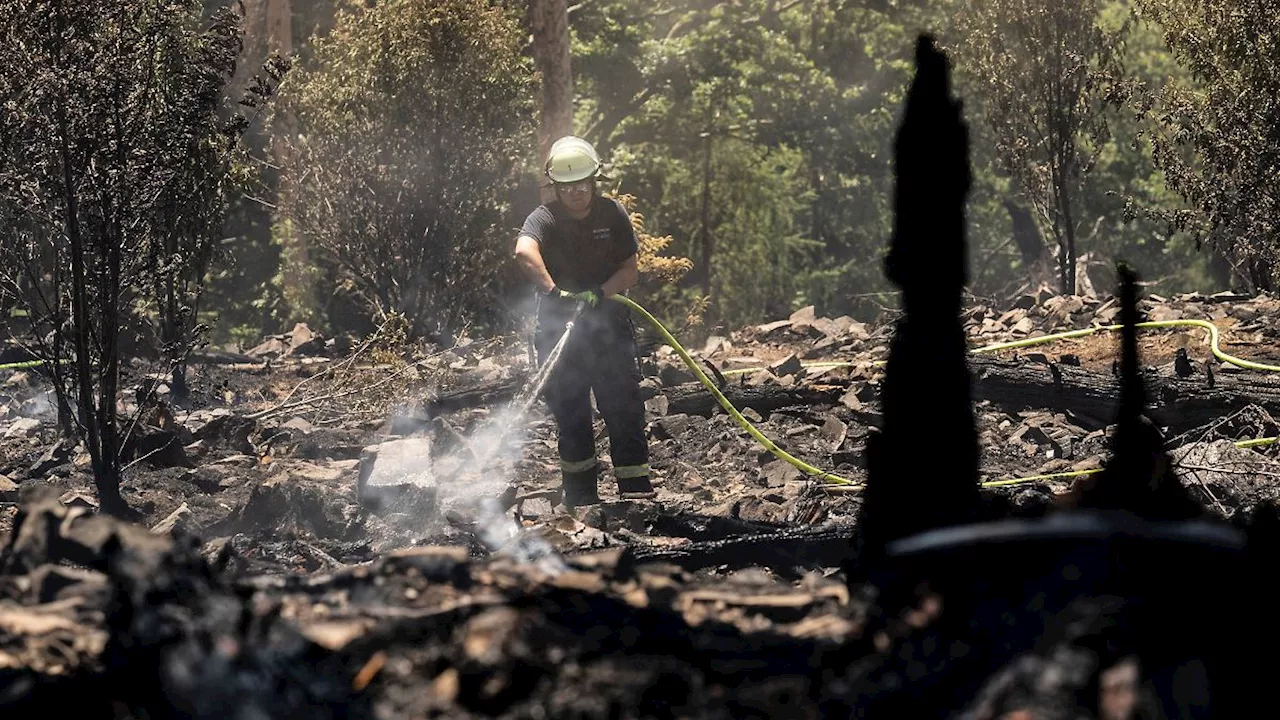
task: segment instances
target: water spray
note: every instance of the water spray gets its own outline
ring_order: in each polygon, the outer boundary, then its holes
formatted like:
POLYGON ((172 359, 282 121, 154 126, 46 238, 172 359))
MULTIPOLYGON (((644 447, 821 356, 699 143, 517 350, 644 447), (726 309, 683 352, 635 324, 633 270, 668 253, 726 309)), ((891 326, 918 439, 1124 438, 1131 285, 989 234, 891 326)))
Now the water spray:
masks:
MULTIPOLYGON (((487 488, 492 484, 485 482, 478 486, 471 486, 478 496, 474 508, 474 525, 479 538, 491 552, 504 554, 521 564, 531 565, 548 574, 555 575, 565 571, 568 566, 560 555, 546 539, 521 527, 513 515, 504 511, 502 504, 494 495, 482 491, 481 486, 487 488)), ((475 464, 475 471, 483 477, 495 455, 504 448, 512 431, 522 425, 528 413, 544 389, 570 338, 576 322, 585 308, 584 303, 578 303, 562 334, 546 357, 542 365, 507 407, 482 428, 474 433, 466 444, 467 450, 475 464)))

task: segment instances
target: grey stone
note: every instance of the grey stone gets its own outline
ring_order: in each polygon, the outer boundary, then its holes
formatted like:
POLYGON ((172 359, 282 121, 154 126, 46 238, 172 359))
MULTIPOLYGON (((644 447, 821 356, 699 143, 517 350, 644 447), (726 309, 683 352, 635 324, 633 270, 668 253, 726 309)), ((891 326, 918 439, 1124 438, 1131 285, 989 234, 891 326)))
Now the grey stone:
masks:
POLYGON ((0 474, 0 501, 9 502, 15 502, 18 500, 19 490, 19 485, 6 475, 0 474))
POLYGON ((793 353, 787 357, 769 366, 769 370, 775 375, 781 378, 782 377, 793 375, 801 371, 803 367, 800 357, 793 353))
POLYGON ((357 490, 357 497, 361 503, 375 509, 382 507, 407 493, 434 495, 437 488, 437 481, 432 468, 430 437, 412 437, 393 440, 366 447, 361 454, 357 490))
POLYGON ((190 529, 193 518, 193 514, 186 502, 184 502, 165 518, 151 528, 151 532, 157 534, 169 534, 176 530, 186 531, 190 529))
POLYGON ((763 467, 761 471, 766 485, 770 488, 780 488, 785 486, 790 482, 799 481, 803 476, 800 470, 784 460, 776 459, 763 467))
POLYGON ((12 438, 29 437, 34 436, 39 430, 42 424, 39 420, 32 418, 18 418, 10 423, 8 428, 5 433, 5 438, 12 438))
POLYGON ((295 417, 279 426, 281 429, 290 430, 295 430, 303 434, 309 434, 313 428, 313 424, 301 417, 295 417))

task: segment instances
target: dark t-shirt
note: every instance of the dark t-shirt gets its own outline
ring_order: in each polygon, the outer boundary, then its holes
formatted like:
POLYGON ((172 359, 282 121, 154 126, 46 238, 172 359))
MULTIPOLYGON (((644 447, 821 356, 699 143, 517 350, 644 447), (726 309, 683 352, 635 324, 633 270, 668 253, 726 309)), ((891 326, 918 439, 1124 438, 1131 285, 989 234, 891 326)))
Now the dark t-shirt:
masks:
POLYGON ((539 206, 526 219, 521 233, 537 240, 548 271, 557 286, 570 292, 580 292, 603 284, 621 267, 622 263, 638 252, 638 243, 633 227, 625 210, 616 200, 595 196, 587 218, 579 221, 569 216, 558 202, 539 206))
MULTIPOLYGON (((602 285, 631 257, 638 252, 638 241, 629 217, 622 205, 615 200, 597 196, 593 200, 588 216, 581 220, 571 218, 558 201, 539 206, 526 219, 520 234, 529 236, 538 241, 543 260, 552 279, 558 288, 571 292, 580 292, 602 285)), ((549 311, 559 315, 554 303, 541 303, 539 315, 547 318, 549 311)), ((607 303, 622 312, 609 313, 625 317, 625 308, 615 303, 607 303)))

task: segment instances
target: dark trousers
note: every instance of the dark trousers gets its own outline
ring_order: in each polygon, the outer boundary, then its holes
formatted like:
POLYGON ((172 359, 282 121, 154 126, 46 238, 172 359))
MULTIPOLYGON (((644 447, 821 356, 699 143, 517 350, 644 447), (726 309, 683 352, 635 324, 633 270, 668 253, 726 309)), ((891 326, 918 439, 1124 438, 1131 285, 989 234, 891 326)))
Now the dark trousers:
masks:
MULTIPOLYGON (((645 435, 644 406, 639 387, 640 374, 634 332, 629 318, 603 313, 588 313, 579 318, 548 380, 544 395, 559 428, 558 448, 562 471, 567 483, 572 477, 595 479, 597 470, 590 392, 594 391, 597 405, 608 429, 610 453, 618 480, 648 478, 648 447, 645 435)), ((540 319, 534 339, 540 367, 563 335, 564 323, 540 319)))

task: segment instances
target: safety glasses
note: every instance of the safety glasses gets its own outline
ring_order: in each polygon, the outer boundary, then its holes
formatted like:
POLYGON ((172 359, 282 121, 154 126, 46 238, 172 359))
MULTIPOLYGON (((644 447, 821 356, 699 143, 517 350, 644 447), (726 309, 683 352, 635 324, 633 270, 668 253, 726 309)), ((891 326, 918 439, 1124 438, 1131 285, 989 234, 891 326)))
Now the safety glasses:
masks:
POLYGON ((555 186, 558 193, 569 195, 587 194, 591 192, 593 188, 593 180, 588 179, 572 183, 558 184, 555 186))

